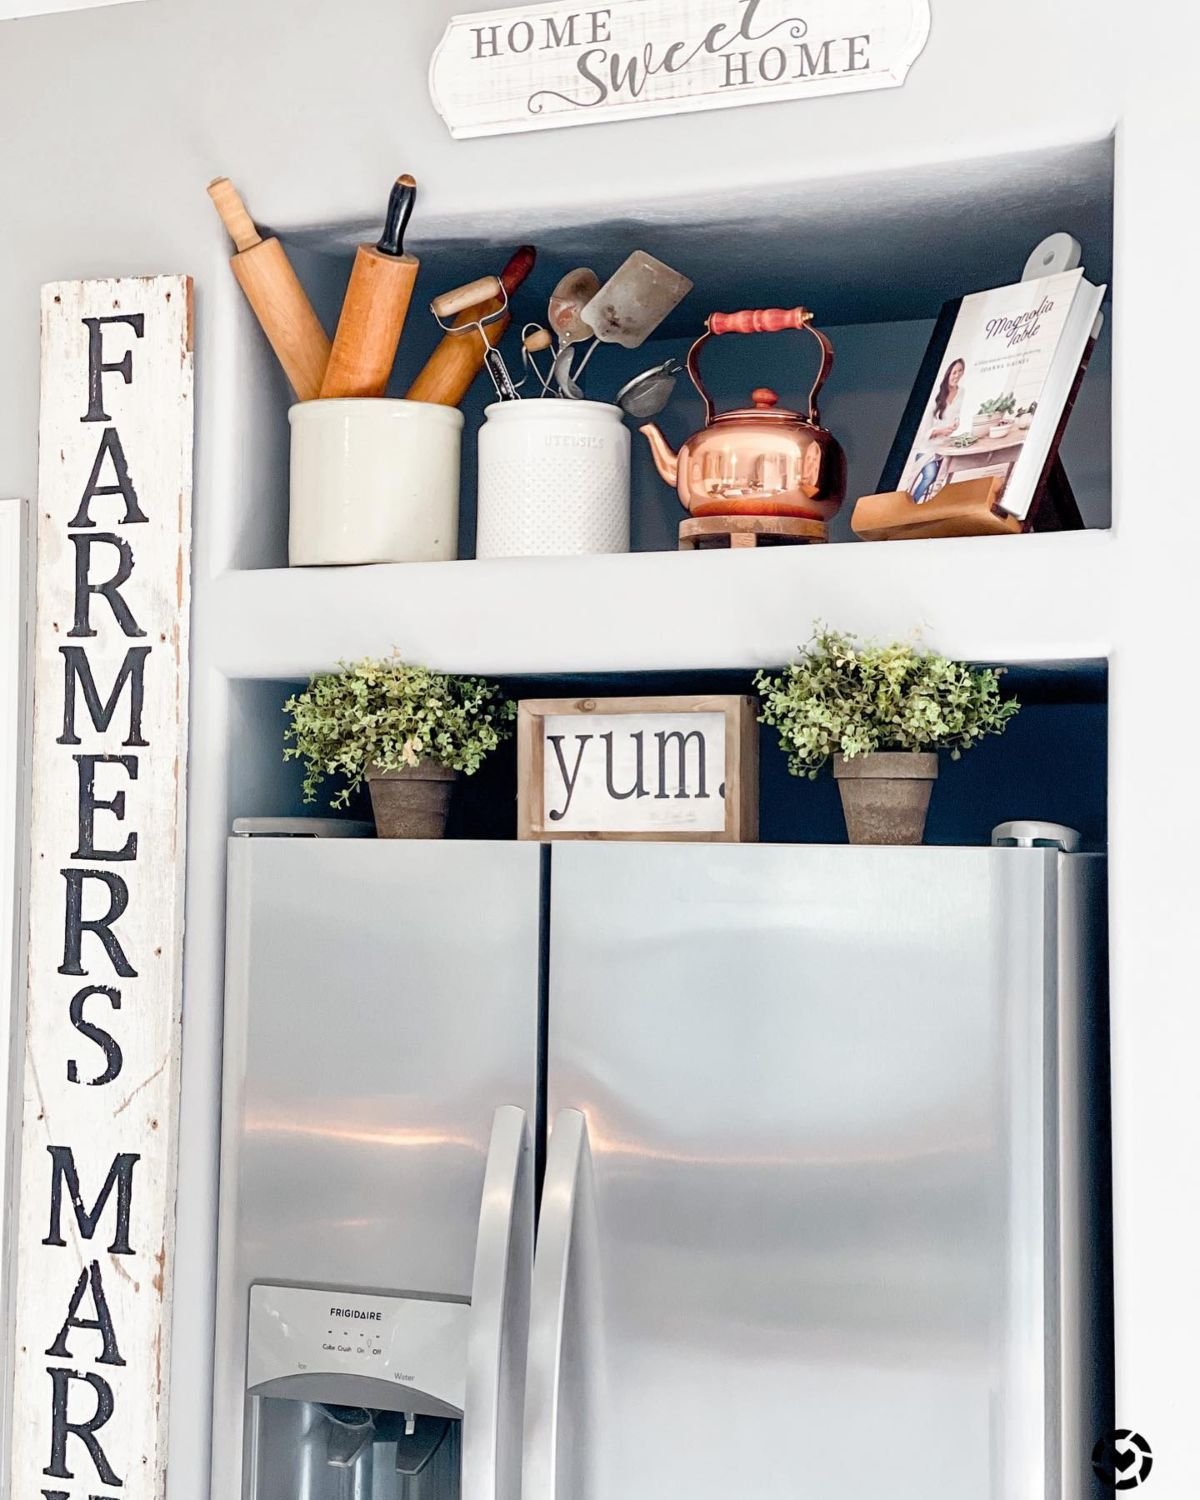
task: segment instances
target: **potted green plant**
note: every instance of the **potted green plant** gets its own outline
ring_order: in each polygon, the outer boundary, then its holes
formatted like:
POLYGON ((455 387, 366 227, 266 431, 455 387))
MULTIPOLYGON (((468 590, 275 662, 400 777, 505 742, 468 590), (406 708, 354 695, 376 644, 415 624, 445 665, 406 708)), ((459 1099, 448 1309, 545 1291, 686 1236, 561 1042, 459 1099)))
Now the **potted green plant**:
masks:
POLYGON ((1001 733, 1020 705, 1000 696, 1000 669, 971 667, 908 643, 866 644, 851 635, 820 628, 799 660, 777 675, 761 672, 755 677, 762 704, 760 720, 778 729, 792 775, 814 778, 831 757, 852 844, 921 844, 932 787, 938 773, 938 752, 946 750, 954 760, 985 736, 1001 733))
POLYGON ((307 689, 289 698, 283 709, 292 720, 285 734, 284 758, 305 761, 304 801, 315 802, 318 788, 326 776, 342 777, 344 784, 330 800, 333 808, 344 807, 364 779, 368 784, 379 837, 437 838, 443 836, 453 786, 459 774, 472 775, 491 751, 510 734, 517 707, 494 686, 478 678, 453 676, 405 663, 394 657, 342 665, 337 672, 313 677, 307 689))

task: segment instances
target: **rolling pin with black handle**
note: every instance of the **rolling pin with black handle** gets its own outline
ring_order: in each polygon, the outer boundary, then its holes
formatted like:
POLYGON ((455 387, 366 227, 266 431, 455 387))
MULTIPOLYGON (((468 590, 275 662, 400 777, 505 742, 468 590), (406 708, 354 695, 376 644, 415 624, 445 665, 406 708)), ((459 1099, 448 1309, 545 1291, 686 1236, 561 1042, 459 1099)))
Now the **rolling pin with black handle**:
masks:
POLYGON ((262 238, 234 187, 228 178, 220 177, 209 183, 208 191, 236 248, 230 264, 299 401, 319 396, 330 353, 331 344, 278 238, 262 238))
MULTIPOLYGON (((442 339, 406 394, 407 399, 457 407, 484 366, 485 348, 483 337, 448 333, 442 339)), ((537 256, 533 246, 522 246, 513 255, 500 274, 500 280, 510 299, 532 271, 537 256)), ((497 297, 462 313, 455 322, 464 327, 499 309, 501 304, 497 297)), ((507 314, 485 329, 488 345, 498 344, 510 321, 507 314)))
POLYGON ((403 250, 403 238, 415 201, 416 183, 407 173, 397 179, 391 191, 383 236, 376 245, 359 245, 320 393, 322 398, 375 397, 385 395, 419 267, 419 259, 403 250))

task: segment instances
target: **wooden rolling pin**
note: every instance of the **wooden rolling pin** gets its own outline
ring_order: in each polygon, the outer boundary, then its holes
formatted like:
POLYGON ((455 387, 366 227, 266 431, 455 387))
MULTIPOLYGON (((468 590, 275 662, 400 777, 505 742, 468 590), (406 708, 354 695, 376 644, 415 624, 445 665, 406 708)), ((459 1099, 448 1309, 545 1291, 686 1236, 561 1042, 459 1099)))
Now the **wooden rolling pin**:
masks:
MULTIPOLYGON (((478 336, 445 334, 407 392, 407 399, 458 407, 483 366, 485 354, 483 338, 478 336)), ((521 246, 504 268, 499 277, 510 299, 529 274, 535 262, 536 252, 533 246, 521 246)), ((492 298, 479 307, 470 307, 458 316, 455 326, 465 326, 498 309, 501 305, 499 298, 492 298)), ((485 329, 487 342, 494 347, 501 339, 510 321, 507 315, 485 329)))
POLYGON ((419 267, 419 259, 403 251, 403 237, 415 202, 416 183, 408 174, 399 177, 391 190, 383 236, 376 245, 359 245, 320 393, 322 398, 373 397, 385 395, 419 267))
POLYGON ((208 191, 237 249, 230 264, 299 401, 306 401, 319 396, 330 353, 331 344, 278 239, 261 237, 231 181, 221 176, 209 184, 208 191))

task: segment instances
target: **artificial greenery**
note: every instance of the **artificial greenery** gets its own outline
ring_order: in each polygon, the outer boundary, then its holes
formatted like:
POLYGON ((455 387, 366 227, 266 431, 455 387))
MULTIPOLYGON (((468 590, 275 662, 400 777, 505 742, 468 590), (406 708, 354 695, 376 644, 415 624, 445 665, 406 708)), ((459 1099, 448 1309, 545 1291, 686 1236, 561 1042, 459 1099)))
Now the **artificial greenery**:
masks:
POLYGON ((980 406, 978 412, 979 417, 989 416, 995 418, 1014 414, 1016 404, 1014 394, 1010 392, 984 401, 980 406))
POLYGON ((880 645, 821 627, 800 659, 777 676, 760 671, 755 680, 762 702, 761 721, 778 729, 792 775, 814 778, 833 753, 853 758, 877 751, 948 751, 954 759, 985 736, 1002 733, 1020 704, 1000 698, 1000 669, 970 667, 908 643, 880 645))
POLYGON ((337 672, 313 677, 307 689, 289 698, 283 709, 292 719, 285 733, 284 758, 305 760, 304 801, 315 802, 317 789, 326 776, 342 776, 347 783, 331 800, 331 807, 345 807, 373 765, 389 771, 414 766, 426 758, 467 775, 475 772, 489 753, 510 733, 517 706, 503 697, 499 689, 481 679, 443 674, 393 658, 342 664, 337 672))

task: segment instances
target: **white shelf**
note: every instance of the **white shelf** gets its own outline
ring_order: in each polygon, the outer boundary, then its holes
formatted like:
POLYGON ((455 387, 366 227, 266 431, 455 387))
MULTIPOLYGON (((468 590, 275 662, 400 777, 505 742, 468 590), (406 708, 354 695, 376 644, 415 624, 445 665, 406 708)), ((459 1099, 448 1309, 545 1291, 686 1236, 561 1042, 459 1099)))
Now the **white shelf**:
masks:
POLYGON ((928 645, 962 659, 1037 663, 1104 657, 1111 641, 1114 590, 1112 534, 1095 531, 1070 534, 785 548, 752 551, 508 560, 225 573, 197 591, 197 606, 205 611, 206 664, 233 678, 295 679, 355 658, 398 650, 405 658, 442 669, 493 675, 748 668, 790 660, 817 620, 871 635, 903 638, 919 626, 928 645))

